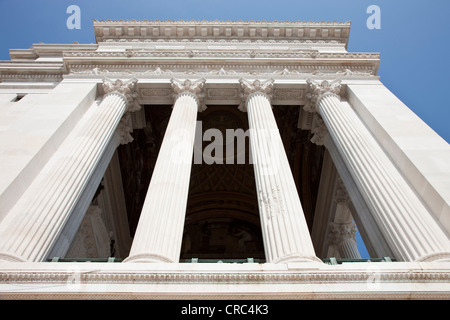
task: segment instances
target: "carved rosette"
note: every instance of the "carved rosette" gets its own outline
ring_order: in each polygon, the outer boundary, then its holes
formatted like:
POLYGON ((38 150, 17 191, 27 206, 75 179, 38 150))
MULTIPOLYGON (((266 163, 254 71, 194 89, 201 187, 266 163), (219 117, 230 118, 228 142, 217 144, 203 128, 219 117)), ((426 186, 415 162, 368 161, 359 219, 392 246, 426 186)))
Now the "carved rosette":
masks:
POLYGON ((132 112, 140 110, 141 107, 137 101, 138 94, 136 88, 137 79, 133 78, 133 79, 127 81, 123 81, 119 79, 114 80, 114 81, 105 77, 103 80, 103 88, 105 97, 110 94, 116 94, 121 96, 124 100, 126 104, 126 112, 132 112))
POLYGON ((206 105, 204 105, 203 100, 205 95, 203 91, 204 83, 205 85, 206 80, 205 78, 201 78, 197 80, 193 81, 189 79, 183 80, 173 78, 169 81, 171 81, 172 88, 174 92, 173 95, 175 101, 179 96, 184 95, 191 95, 197 101, 198 107, 199 112, 206 110, 206 105))
POLYGON ((266 96, 270 101, 272 97, 274 79, 269 79, 262 81, 257 79, 252 82, 242 78, 238 81, 240 82, 242 91, 240 95, 242 99, 242 103, 240 104, 239 109, 243 112, 247 112, 247 103, 250 96, 256 94, 260 94, 266 96))
POLYGON ((310 141, 318 145, 324 145, 325 139, 328 134, 328 131, 324 122, 318 112, 318 107, 321 100, 325 97, 330 96, 334 96, 340 99, 341 85, 341 81, 337 79, 330 82, 326 80, 319 82, 313 80, 309 79, 307 81, 308 87, 306 95, 307 102, 304 107, 304 110, 310 112, 314 113, 314 117, 311 131, 314 135, 310 141))

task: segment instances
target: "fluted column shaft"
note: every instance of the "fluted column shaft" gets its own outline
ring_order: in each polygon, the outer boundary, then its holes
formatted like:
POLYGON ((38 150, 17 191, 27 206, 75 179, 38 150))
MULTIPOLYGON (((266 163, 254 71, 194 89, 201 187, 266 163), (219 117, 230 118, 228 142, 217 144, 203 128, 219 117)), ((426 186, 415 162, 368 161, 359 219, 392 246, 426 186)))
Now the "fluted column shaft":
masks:
POLYGON ((353 222, 341 223, 331 222, 329 226, 330 226, 330 232, 328 238, 329 244, 335 247, 339 253, 339 257, 342 258, 357 259, 361 258, 360 254, 358 250, 355 235, 356 237, 356 224, 353 222))
POLYGON ((351 239, 344 239, 342 242, 337 245, 337 248, 340 254, 341 258, 357 259, 361 258, 360 254, 357 248, 357 244, 355 240, 351 239))
POLYGON ((71 215, 90 178, 112 138, 122 117, 127 109, 128 101, 124 94, 117 91, 107 93, 99 106, 92 106, 71 134, 56 153, 24 196, 8 214, 0 225, 0 261, 41 261, 45 259, 71 215))
POLYGON ((180 89, 173 108, 156 163, 133 241, 129 257, 123 262, 178 262, 180 257, 188 194, 196 125, 197 114, 199 107, 199 101, 196 94, 190 88, 195 87, 201 89, 204 81, 196 85, 189 85, 185 89, 180 89))
POLYGON ((327 127, 330 137, 334 142, 373 215, 397 259, 407 261, 423 261, 446 260, 450 259, 450 240, 440 227, 408 184, 348 103, 342 102, 337 94, 329 91, 323 91, 316 103, 317 109, 327 127))
POLYGON ((275 119, 268 95, 258 90, 256 90, 247 97, 246 102, 250 132, 250 141, 260 213, 261 225, 265 251, 266 262, 273 263, 315 261, 320 262, 315 253, 296 187, 275 119))

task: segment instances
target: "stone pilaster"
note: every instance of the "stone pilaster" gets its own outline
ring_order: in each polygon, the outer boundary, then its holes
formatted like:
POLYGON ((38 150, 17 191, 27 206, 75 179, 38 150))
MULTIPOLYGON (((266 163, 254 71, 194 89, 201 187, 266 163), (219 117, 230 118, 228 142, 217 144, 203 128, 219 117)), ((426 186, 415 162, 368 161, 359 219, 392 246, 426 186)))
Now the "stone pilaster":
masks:
POLYGON ((92 198, 96 189, 88 186, 94 183, 92 179, 93 174, 101 178, 102 173, 96 171, 97 166, 103 161, 103 157, 111 142, 117 138, 116 131, 120 121, 128 108, 135 108, 134 101, 134 94, 136 79, 124 82, 120 81, 112 82, 108 81, 104 82, 105 94, 103 99, 99 105, 94 105, 89 109, 28 190, 0 225, 0 260, 15 261, 41 261, 45 259, 65 228, 68 221, 74 220, 80 222, 89 205, 89 201, 81 200, 80 195, 92 198), (78 205, 80 201, 87 205, 83 208, 78 205), (92 190, 91 194, 86 193, 85 190, 92 190), (81 217, 73 219, 74 214, 81 217))
POLYGON ((320 261, 316 256, 292 174, 273 113, 270 100, 273 83, 271 79, 262 82, 258 80, 252 82, 241 79, 240 81, 243 91, 243 104, 239 107, 243 111, 247 111, 250 131, 250 141, 260 213, 261 224, 265 250, 266 261, 272 263, 320 261))
POLYGON ((181 81, 173 79, 172 84, 175 95, 175 101, 172 112, 158 156, 141 214, 129 256, 124 262, 179 262, 185 217, 196 127, 197 112, 202 110, 201 101, 201 93, 205 80, 201 79, 193 82, 189 80, 181 81))
POLYGON ((347 167, 354 181, 364 198, 370 211, 393 252, 398 260, 411 261, 423 261, 446 260, 450 259, 450 241, 446 235, 386 154, 349 104, 340 99, 341 86, 339 81, 323 81, 319 83, 312 81, 308 81, 310 102, 305 106, 305 110, 318 112, 326 125, 328 132, 328 138, 334 143, 347 167))

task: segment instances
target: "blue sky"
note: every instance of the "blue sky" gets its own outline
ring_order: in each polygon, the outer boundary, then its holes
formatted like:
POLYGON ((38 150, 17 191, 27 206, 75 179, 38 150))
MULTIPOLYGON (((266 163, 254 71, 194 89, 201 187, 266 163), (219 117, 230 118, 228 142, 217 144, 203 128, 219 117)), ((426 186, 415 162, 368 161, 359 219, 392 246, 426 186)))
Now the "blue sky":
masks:
POLYGON ((447 95, 450 90, 450 64, 449 60, 450 42, 450 1, 446 0, 410 1, 402 0, 263 0, 256 1, 236 0, 170 0, 162 1, 144 0, 110 1, 87 0, 82 1, 70 0, 0 0, 0 60, 9 60, 8 49, 28 48, 34 43, 71 43, 75 41, 82 43, 95 43, 92 20, 121 19, 150 19, 218 20, 339 21, 352 23, 348 50, 352 52, 381 52, 381 62, 379 72, 382 82, 414 112, 442 137, 448 142, 450 141, 450 103, 447 95), (67 7, 73 4, 81 8, 81 30, 67 29, 66 21, 70 14, 66 14, 67 7), (378 5, 381 11, 381 29, 367 29, 366 22, 370 15, 365 12, 370 5, 378 5))
POLYGON ((449 37, 450 25, 450 1, 446 0, 411 1, 401 0, 263 0, 256 1, 238 0, 170 0, 162 1, 144 0, 110 1, 88 0, 0 0, 0 60, 9 60, 8 48, 28 48, 34 43, 71 43, 75 41, 82 43, 95 43, 92 24, 92 19, 154 19, 256 20, 351 21, 352 25, 348 50, 354 52, 381 52, 381 63, 379 73, 382 82, 411 109, 442 137, 448 142, 450 141, 450 104, 446 99, 450 83, 450 64, 448 60, 450 45, 449 37), (73 3, 81 7, 81 30, 71 30, 66 27, 66 21, 69 16, 66 12, 67 7, 73 3), (381 30, 371 30, 366 27, 366 21, 369 16, 366 12, 367 7, 374 4, 381 8, 381 30))

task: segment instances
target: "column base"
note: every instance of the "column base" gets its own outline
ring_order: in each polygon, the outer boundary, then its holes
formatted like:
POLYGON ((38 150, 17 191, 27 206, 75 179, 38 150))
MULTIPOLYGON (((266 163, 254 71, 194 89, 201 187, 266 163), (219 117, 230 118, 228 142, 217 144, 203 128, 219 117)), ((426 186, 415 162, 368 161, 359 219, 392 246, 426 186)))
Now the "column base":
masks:
POLYGON ((274 264, 283 263, 305 263, 303 262, 312 263, 310 262, 319 263, 323 263, 323 261, 317 257, 315 256, 301 256, 297 254, 291 254, 279 258, 269 262, 270 263, 276 263, 274 264))
POLYGON ((130 263, 128 262, 135 263, 175 263, 178 261, 174 261, 163 256, 155 254, 136 254, 138 255, 134 255, 130 256, 123 260, 123 263, 130 263))
POLYGON ((27 262, 27 260, 19 256, 13 255, 15 254, 4 253, 0 253, 0 262, 27 262))
POLYGON ((423 256, 415 260, 417 262, 450 262, 450 252, 436 252, 438 253, 434 253, 423 256))

